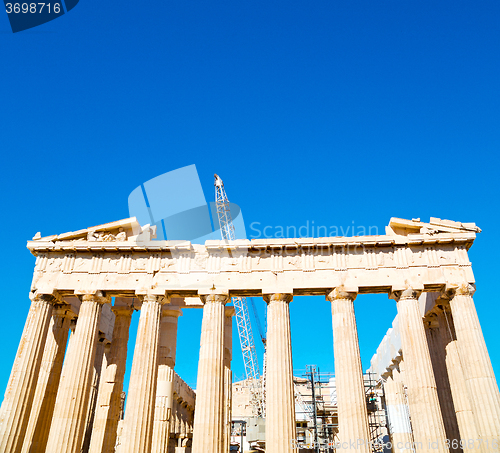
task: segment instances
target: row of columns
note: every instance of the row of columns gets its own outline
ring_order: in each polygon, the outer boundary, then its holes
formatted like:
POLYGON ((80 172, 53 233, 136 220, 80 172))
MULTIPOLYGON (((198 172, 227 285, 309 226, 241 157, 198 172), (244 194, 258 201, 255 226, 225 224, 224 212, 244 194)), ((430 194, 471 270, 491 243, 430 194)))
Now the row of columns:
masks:
MULTIPOLYGON (((38 296, 33 299, 0 412, 0 451, 7 453, 59 452, 64 453, 113 453, 115 448, 122 404, 122 394, 132 308, 117 297, 113 308, 115 319, 112 342, 106 346, 99 334, 99 324, 103 306, 111 300, 99 294, 82 295, 77 322, 68 344, 71 321, 75 315, 68 305, 62 304, 52 296, 38 296)), ((173 402, 173 389, 177 328, 177 319, 181 312, 177 307, 162 306, 166 300, 157 296, 144 296, 141 311, 130 381, 127 409, 125 415, 123 435, 119 451, 142 452, 167 452, 170 422, 173 402)), ((189 419, 179 413, 179 419, 189 419)))
MULTIPOLYGON (((294 451, 296 436, 295 410, 289 305, 293 298, 291 294, 277 293, 263 296, 268 305, 267 314, 268 331, 267 336, 266 419, 266 450, 273 453, 282 453, 294 451)), ((334 337, 334 350, 341 439, 348 443, 355 442, 355 448, 366 453, 370 452, 368 419, 357 331, 354 313, 354 304, 355 294, 336 289, 327 294, 327 299, 331 301, 334 337)), ((198 374, 197 395, 197 404, 195 414, 195 427, 193 439, 193 453, 220 453, 228 451, 224 433, 227 420, 223 422, 224 383, 223 336, 223 305, 228 298, 222 295, 211 295, 204 298, 205 303, 198 374)))
POLYGON ((47 441, 59 384, 64 357, 73 315, 71 311, 61 306, 57 306, 52 310, 52 315, 48 329, 47 336, 34 397, 25 438, 23 452, 29 452, 28 445, 31 446, 32 451, 41 451, 45 446, 47 441))
POLYGON ((33 299, 30 308, 9 380, 0 412, 0 451, 20 453, 28 424, 35 393, 38 375, 54 306, 53 298, 49 296, 42 296, 33 299))
MULTIPOLYGON (((162 309, 164 297, 146 295, 143 300, 131 374, 127 407, 123 424, 123 437, 118 448, 118 453, 145 453, 165 451, 172 408, 172 387, 177 316, 162 309)), ((201 295, 204 305, 198 371, 196 412, 194 416, 193 453, 227 453, 229 449, 231 394, 230 313, 224 308, 229 298, 223 294, 201 295)), ((82 299, 77 325, 68 349, 59 384, 47 378, 40 379, 40 393, 50 398, 58 388, 52 415, 46 450, 67 453, 80 453, 85 433, 98 340, 98 328, 102 305, 110 300, 98 295, 84 295, 82 299)), ((469 406, 464 401, 456 418, 474 417, 475 431, 483 446, 480 451, 498 451, 497 441, 500 435, 500 399, 493 371, 472 299, 470 287, 455 289, 450 296, 450 305, 455 323, 456 338, 450 337, 446 345, 446 362, 459 363, 463 372, 462 381, 450 376, 450 387, 464 385, 467 390, 469 406)), ((40 415, 29 430, 30 414, 42 411, 33 401, 44 349, 54 371, 60 365, 64 333, 46 341, 51 322, 55 324, 54 300, 45 295, 33 300, 0 415, 0 451, 21 453, 26 431, 36 440, 40 415)), ((423 451, 447 453, 445 427, 427 338, 418 303, 419 292, 409 288, 393 294, 397 301, 401 340, 405 363, 404 379, 406 383, 414 443, 423 451)), ((342 447, 368 453, 371 449, 365 394, 354 308, 355 293, 337 287, 326 295, 331 304, 340 438, 342 447)), ((266 443, 269 453, 293 452, 296 437, 289 306, 293 295, 276 293, 264 296, 268 305, 266 433, 266 443)), ((122 388, 130 312, 115 309, 117 323, 100 382, 89 452, 94 453, 112 451, 116 434, 116 413, 122 388)), ((401 393, 401 383, 394 382, 395 394, 401 393)))
POLYGON ((437 315, 428 315, 424 320, 424 324, 434 377, 435 377, 437 393, 446 437, 449 441, 450 452, 458 453, 463 450, 459 447, 460 435, 453 403, 452 395, 448 373, 446 365, 446 356, 443 344, 442 331, 439 326, 439 320, 437 315))
POLYGON ((500 397, 498 387, 473 301, 471 288, 467 285, 457 289, 450 301, 450 305, 453 316, 459 355, 466 382, 466 386, 470 400, 479 438, 482 442, 479 451, 486 452, 500 451, 500 397))
POLYGON ((386 403, 389 409, 389 423, 394 426, 391 432, 394 453, 405 451, 448 452, 472 451, 477 452, 500 452, 500 395, 472 297, 474 288, 468 284, 448 291, 444 296, 449 300, 447 306, 442 306, 424 320, 421 315, 418 300, 419 292, 410 289, 394 294, 397 300, 399 325, 404 360, 384 384, 386 403), (405 420, 404 411, 405 397, 408 405, 411 430, 405 420))
POLYGON ((387 414, 389 425, 389 430, 391 437, 392 449, 393 453, 411 453, 413 450, 413 438, 409 412, 408 407, 403 374, 404 373, 403 360, 399 364, 399 369, 392 369, 392 376, 389 376, 384 384, 384 389, 385 403, 387 410, 387 414))
POLYGON ((396 295, 400 335, 406 369, 405 378, 408 388, 408 399, 414 439, 417 445, 422 445, 421 451, 434 451, 438 453, 444 453, 448 451, 445 442, 446 437, 437 392, 436 385, 418 299, 419 293, 410 288, 396 295), (435 442, 432 448, 429 444, 435 442))
POLYGON ((186 402, 176 398, 173 402, 170 421, 170 437, 177 446, 178 447, 190 447, 192 440, 192 434, 194 426, 194 417, 192 408, 188 406, 186 402))
POLYGON ((112 339, 109 350, 104 357, 100 388, 99 389, 90 445, 90 451, 95 452, 110 453, 114 452, 117 434, 118 422, 120 418, 123 383, 125 371, 128 339, 132 313, 132 309, 126 306, 118 306, 115 301, 115 306, 113 310, 115 314, 115 320, 112 339))
MULTIPOLYGON (((420 292, 411 288, 391 294, 397 301, 398 314, 402 347, 405 360, 405 381, 412 428, 411 435, 407 425, 401 430, 404 446, 410 438, 414 441, 411 447, 423 452, 449 452, 448 444, 452 450, 457 450, 451 441, 460 435, 453 427, 453 420, 459 418, 469 426, 460 430, 461 439, 481 453, 500 451, 500 396, 491 363, 472 298, 472 287, 465 285, 448 292, 451 310, 455 324, 456 337, 450 337, 446 344, 447 355, 433 358, 437 367, 443 367, 446 362, 450 362, 453 385, 456 389, 459 411, 458 415, 443 417, 449 411, 452 388, 440 381, 440 393, 436 383, 429 345, 438 340, 426 336, 418 299, 420 292), (474 424, 470 422, 473 414, 474 424)), ((367 410, 353 302, 357 294, 338 288, 327 294, 327 299, 331 302, 334 344, 334 354, 338 405, 339 437, 341 448, 367 452, 371 451, 367 410)), ((293 298, 290 294, 275 294, 265 297, 268 304, 268 336, 266 447, 273 453, 288 452, 292 450, 291 442, 295 437, 295 426, 289 317, 288 304, 293 298)), ((399 377, 393 385, 396 396, 400 401, 404 393, 403 380, 399 377)))
MULTIPOLYGON (((438 327, 441 334, 442 343, 441 347, 445 349, 445 357, 446 371, 448 375, 449 386, 451 391, 453 406, 452 410, 454 411, 459 431, 459 438, 465 440, 474 439, 474 446, 476 445, 476 441, 479 437, 467 387, 466 380, 460 357, 452 315, 448 308, 444 311, 438 312, 438 327)), ((466 441, 463 451, 471 451, 475 448, 469 448, 469 443, 466 441)), ((448 410, 452 409, 447 405, 448 410)), ((454 416, 449 414, 451 418, 454 416)))

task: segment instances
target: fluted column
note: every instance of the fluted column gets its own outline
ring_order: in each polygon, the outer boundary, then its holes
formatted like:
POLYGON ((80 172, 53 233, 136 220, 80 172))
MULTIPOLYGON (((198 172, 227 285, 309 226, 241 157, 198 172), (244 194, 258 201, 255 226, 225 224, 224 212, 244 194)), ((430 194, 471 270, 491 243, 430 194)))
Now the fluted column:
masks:
POLYGON ((92 381, 88 410, 87 411, 87 417, 85 433, 81 453, 88 453, 90 445, 97 406, 98 392, 100 387, 101 377, 103 366, 106 368, 106 359, 104 354, 106 347, 109 347, 109 341, 106 341, 105 335, 100 331, 98 338, 94 363, 94 367, 92 381))
POLYGON ((83 441, 93 375, 94 371, 93 367, 96 353, 99 323, 103 304, 110 301, 109 299, 94 295, 83 295, 80 308, 75 333, 70 341, 63 367, 61 380, 58 391, 46 451, 61 453, 80 453, 83 441))
POLYGON ((170 419, 172 408, 174 371, 176 352, 177 333, 178 317, 182 315, 182 311, 177 307, 170 307, 165 305, 162 311, 162 315, 160 327, 160 343, 159 348, 158 371, 153 430, 152 447, 151 451, 155 453, 167 453, 169 436, 170 419))
POLYGON ((458 453, 462 451, 460 444, 460 436, 456 414, 452 396, 446 363, 446 355, 437 315, 434 313, 427 316, 424 320, 424 324, 430 356, 437 388, 439 402, 447 439, 449 440, 450 452, 458 453))
POLYGON ((75 316, 65 304, 54 307, 48 331, 36 389, 22 451, 24 453, 43 453, 46 446, 62 369, 64 356, 66 349, 71 318, 75 316))
POLYGON ((459 355, 457 342, 451 313, 448 307, 443 307, 443 310, 439 311, 437 315, 439 327, 446 353, 445 358, 454 407, 459 428, 460 436, 462 442, 464 452, 472 453, 478 445, 478 436, 471 404, 461 361, 459 355), (475 442, 468 443, 471 438, 475 442))
POLYGON ((389 377, 383 385, 389 423, 389 432, 392 445, 392 449, 393 453, 411 453, 413 450, 413 439, 409 415, 408 407, 406 403, 406 397, 403 382, 395 375, 398 371, 394 371, 392 377, 389 377))
POLYGON ((231 437, 232 404, 232 372, 231 368, 232 354, 232 318, 235 312, 234 307, 225 307, 225 314, 224 339, 224 440, 223 453, 229 453, 231 437))
POLYGON ((182 400, 181 407, 182 423, 181 430, 181 434, 184 439, 186 439, 188 435, 187 418, 187 404, 183 401, 182 400))
POLYGON ((36 388, 38 376, 53 307, 53 298, 49 296, 36 296, 32 301, 16 356, 0 411, 0 451, 7 453, 17 453, 21 451, 36 388))
POLYGON ((170 436, 175 435, 172 437, 175 437, 176 431, 177 409, 177 401, 174 392, 173 398, 171 414, 170 418, 169 427, 170 436))
POLYGON ((132 313, 132 308, 127 306, 116 306, 116 299, 113 309, 115 320, 112 339, 109 350, 106 354, 105 367, 102 372, 97 404, 89 452, 94 453, 114 453, 118 426, 121 409, 121 396, 126 366, 127 346, 132 313))
POLYGON ((464 372, 473 412, 479 437, 482 443, 476 442, 476 450, 483 452, 500 452, 500 398, 499 391, 475 307, 472 297, 474 289, 471 285, 463 285, 452 292, 450 303, 457 339, 459 353, 464 372))
POLYGON ((181 398, 179 402, 179 436, 182 440, 186 437, 185 416, 185 407, 184 403, 181 398))
POLYGON ((417 452, 447 453, 446 436, 438 398, 435 380, 418 300, 419 293, 410 288, 392 295, 396 298, 402 349, 405 362, 405 380, 408 391, 408 398, 413 434, 417 452))
POLYGON ((295 451, 296 433, 295 408, 291 340, 290 318, 289 313, 289 304, 292 300, 292 294, 273 294, 264 297, 268 305, 267 310, 268 325, 267 338, 266 417, 266 451, 277 453, 284 453, 295 451))
POLYGON ((137 335, 124 420, 123 433, 119 453, 150 453, 152 437, 158 369, 158 357, 160 326, 160 321, 163 297, 151 295, 146 295, 143 300, 137 335))
POLYGON ((188 431, 191 435, 193 434, 194 426, 194 408, 190 407, 189 406, 188 417, 188 431))
POLYGON ((331 301, 334 347, 335 380, 336 384, 339 427, 339 437, 343 449, 354 450, 364 453, 371 453, 369 429, 363 373, 362 369, 354 307, 355 293, 338 288, 327 294, 327 300, 331 301))
POLYGON ((196 409, 192 453, 221 453, 223 444, 223 405, 224 401, 223 394, 224 373, 223 354, 224 332, 224 306, 228 299, 227 295, 214 295, 200 296, 204 304, 198 368, 196 409))
POLYGON ((175 427, 174 431, 176 435, 177 441, 177 442, 181 447, 181 443, 177 440, 181 438, 181 427, 182 421, 181 423, 182 418, 181 411, 181 402, 179 397, 177 396, 176 402, 175 405, 175 427))

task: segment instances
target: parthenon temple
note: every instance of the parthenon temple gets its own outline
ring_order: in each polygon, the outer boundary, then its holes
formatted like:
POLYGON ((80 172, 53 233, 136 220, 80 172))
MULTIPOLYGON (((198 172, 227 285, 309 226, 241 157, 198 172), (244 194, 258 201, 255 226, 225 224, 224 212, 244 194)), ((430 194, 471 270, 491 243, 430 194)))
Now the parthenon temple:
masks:
POLYGON ((390 420, 388 431, 393 453, 500 452, 500 394, 473 300, 475 282, 468 251, 480 230, 476 225, 431 218, 429 222, 392 218, 384 234, 376 236, 208 241, 202 245, 184 241, 156 241, 154 227, 140 225, 134 217, 82 230, 44 237, 39 233, 26 245, 36 260, 30 295, 31 305, 0 411, 0 453, 230 453, 233 309, 230 297, 259 295, 267 302, 266 453, 297 452, 289 306, 295 297, 320 294, 331 304, 338 420, 337 442, 323 451, 350 450, 365 453, 374 452, 370 431, 353 300, 369 293, 386 293, 397 307, 398 341, 385 339, 372 363, 380 377, 390 420), (192 389, 175 373, 177 329, 183 311, 194 308, 203 310, 196 390, 192 389), (122 392, 132 311, 141 310, 126 401, 122 392), (389 364, 380 360, 391 347, 389 364), (450 436, 462 442, 451 445, 450 436))

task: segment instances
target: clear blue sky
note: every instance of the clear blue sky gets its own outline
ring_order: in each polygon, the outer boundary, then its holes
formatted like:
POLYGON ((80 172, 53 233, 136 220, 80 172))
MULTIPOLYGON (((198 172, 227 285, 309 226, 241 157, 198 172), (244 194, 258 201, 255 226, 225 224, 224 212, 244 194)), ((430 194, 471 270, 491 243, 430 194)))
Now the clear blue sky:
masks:
MULTIPOLYGON (((5 13, 0 14, 0 141, 2 153, 1 198, 3 257, 0 261, 3 307, 1 342, 0 392, 5 388, 29 306, 28 294, 35 260, 24 245, 39 230, 46 236, 128 217, 127 197, 134 188, 157 175, 190 164, 196 164, 207 199, 213 194, 213 172, 221 175, 232 200, 243 208, 247 226, 256 221, 269 226, 334 225, 345 228, 353 224, 383 228, 392 216, 427 219, 431 216, 476 223, 483 229, 470 252, 477 281, 476 305, 496 373, 500 377, 500 353, 496 336, 500 312, 497 267, 500 124, 500 3, 496 1, 412 1, 407 0, 230 2, 102 2, 83 0, 66 16, 28 31, 12 34, 5 13)), ((295 369, 317 363, 324 372, 334 367, 329 307, 322 298, 297 298, 291 305, 295 369)), ((356 305, 364 369, 396 313, 395 302, 381 296, 359 296, 356 305)), ((201 311, 191 311, 179 320, 178 370, 188 383, 195 385, 201 311)), ((235 341, 234 368, 236 376, 242 376, 243 366, 235 341)))

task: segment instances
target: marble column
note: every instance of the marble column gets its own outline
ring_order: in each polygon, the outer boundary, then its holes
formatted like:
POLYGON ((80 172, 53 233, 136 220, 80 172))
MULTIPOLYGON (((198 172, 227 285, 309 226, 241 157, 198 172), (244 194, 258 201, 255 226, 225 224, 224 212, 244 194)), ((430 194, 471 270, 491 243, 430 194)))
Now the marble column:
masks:
POLYGON ((392 453, 412 453, 413 449, 413 439, 408 409, 403 381, 397 377, 397 370, 393 370, 393 375, 384 382, 383 386, 389 424, 389 432, 392 445, 392 453))
POLYGON ((164 301, 163 297, 152 295, 146 295, 143 299, 135 347, 123 428, 123 433, 119 453, 150 453, 151 449, 158 370, 158 355, 160 331, 160 324, 162 305, 164 301))
POLYGON ((101 377, 103 366, 106 368, 106 360, 104 352, 107 347, 109 348, 109 341, 106 341, 105 335, 100 331, 96 350, 96 354, 94 362, 94 368, 87 415, 86 428, 81 453, 88 453, 91 439, 97 406, 98 392, 100 387, 101 377))
POLYGON ((423 322, 418 301, 419 293, 411 288, 393 294, 397 301, 398 318, 403 354, 405 362, 405 380, 408 391, 408 401, 412 425, 413 435, 417 452, 442 453, 448 452, 446 445, 446 436, 437 393, 436 385, 423 322))
POLYGON ((17 453, 21 451, 36 388, 39 371, 52 312, 54 300, 51 296, 35 296, 31 304, 14 363, 5 393, 4 400, 0 409, 0 451, 7 453, 17 453))
POLYGON ((223 406, 224 400, 223 395, 224 373, 223 353, 224 333, 224 307, 228 299, 228 295, 212 295, 200 296, 204 304, 199 360, 198 365, 197 391, 192 453, 222 453, 223 439, 223 427, 224 415, 223 406))
POLYGON ((102 374, 89 451, 91 453, 114 453, 118 426, 121 410, 121 397, 126 366, 127 348, 132 312, 132 308, 126 305, 117 305, 117 298, 115 298, 115 305, 112 309, 115 315, 115 320, 112 339, 109 349, 105 354, 105 365, 102 374))
POLYGON ((91 389, 98 338, 99 324, 103 304, 109 302, 109 298, 105 298, 98 295, 83 295, 78 317, 75 333, 71 338, 62 371, 62 375, 56 400, 53 417, 46 449, 47 452, 68 453, 80 453, 82 447, 91 389))
POLYGON ((46 446, 62 369, 71 320, 75 316, 68 306, 58 304, 53 310, 46 341, 37 384, 29 421, 24 441, 22 452, 29 453, 44 452, 46 446))
POLYGON ((182 402, 181 398, 177 396, 176 403, 176 411, 175 428, 175 432, 177 439, 178 437, 178 443, 180 447, 181 445, 182 433, 182 402))
POLYGON ((170 437, 175 437, 176 432, 177 414, 178 403, 177 402, 176 395, 174 392, 173 399, 171 413, 169 427, 170 437))
POLYGON ((194 414, 194 408, 189 405, 188 404, 187 411, 187 429, 188 437, 192 439, 193 430, 194 414))
POLYGON ((234 307, 225 307, 225 314, 224 339, 224 440, 223 453, 229 453, 231 437, 232 403, 232 372, 231 368, 232 354, 232 318, 235 312, 234 307))
POLYGON ((180 432, 180 437, 183 439, 187 437, 186 423, 186 419, 187 415, 186 406, 185 402, 181 400, 180 402, 179 400, 180 421, 180 429, 179 434, 180 432))
POLYGON ((182 315, 182 311, 177 307, 172 307, 165 305, 162 311, 162 315, 160 327, 160 338, 157 385, 154 416, 152 446, 151 451, 155 453, 167 453, 168 447, 170 420, 172 409, 174 372, 176 352, 178 317, 182 315))
POLYGON ((430 356, 437 388, 439 402, 447 439, 449 440, 450 447, 450 451, 454 453, 458 453, 462 451, 460 444, 460 436, 456 414, 452 396, 446 363, 446 355, 439 323, 436 313, 431 313, 424 320, 424 324, 430 356))
POLYGON ((188 430, 192 438, 192 435, 194 431, 194 412, 195 408, 193 407, 189 407, 188 418, 188 424, 189 430, 188 430))
POLYGON ((361 453, 371 453, 370 438, 364 381, 359 346, 356 322, 354 310, 354 301, 356 293, 344 291, 340 287, 327 294, 327 298, 331 303, 334 346, 334 358, 339 427, 339 439, 343 445, 343 449, 355 450, 361 453))
POLYGON ((476 440, 478 436, 474 417, 459 353, 451 312, 448 306, 439 311, 437 315, 439 326, 446 352, 445 357, 452 397, 460 434, 464 451, 470 453, 474 452, 477 445, 476 440), (468 439, 475 440, 469 444, 468 439))
POLYGON ((184 439, 185 438, 187 437, 187 427, 186 423, 187 415, 187 405, 181 397, 179 400, 179 416, 180 420, 179 429, 179 433, 180 437, 184 439))
POLYGON ((268 325, 267 340, 266 413, 266 451, 277 453, 283 453, 295 451, 296 434, 295 403, 293 376, 289 304, 292 300, 292 294, 277 294, 266 295, 264 298, 268 304, 267 311, 268 325))
POLYGON ((452 291, 450 303, 458 344, 458 348, 472 407, 480 442, 476 442, 476 450, 489 453, 500 451, 500 397, 498 387, 473 300, 472 295, 475 289, 470 285, 464 285, 452 291))

